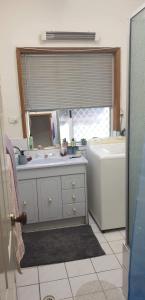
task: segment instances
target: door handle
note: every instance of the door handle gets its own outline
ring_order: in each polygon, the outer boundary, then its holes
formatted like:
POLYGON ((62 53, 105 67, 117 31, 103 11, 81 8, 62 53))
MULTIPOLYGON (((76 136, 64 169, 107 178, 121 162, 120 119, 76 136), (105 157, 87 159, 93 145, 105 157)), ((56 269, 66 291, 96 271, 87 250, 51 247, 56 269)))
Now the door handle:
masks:
POLYGON ((27 221, 27 215, 24 211, 21 215, 18 216, 20 217, 15 217, 14 214, 12 214, 10 215, 12 227, 13 225, 14 227, 15 223, 21 223, 22 225, 26 225, 27 221))
POLYGON ((74 193, 72 196, 73 201, 74 200, 75 202, 76 197, 74 193))
POLYGON ((52 203, 52 198, 48 198, 48 203, 52 203))

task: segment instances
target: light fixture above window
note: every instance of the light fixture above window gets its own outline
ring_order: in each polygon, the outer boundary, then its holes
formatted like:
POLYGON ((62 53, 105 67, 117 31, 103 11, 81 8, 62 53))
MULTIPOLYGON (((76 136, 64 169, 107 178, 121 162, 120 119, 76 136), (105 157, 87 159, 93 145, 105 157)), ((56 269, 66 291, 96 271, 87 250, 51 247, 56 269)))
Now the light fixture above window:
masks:
POLYGON ((41 39, 42 41, 61 40, 63 41, 68 40, 73 40, 84 41, 82 40, 89 41, 95 41, 96 35, 96 33, 94 32, 75 32, 59 31, 46 31, 41 34, 41 39))

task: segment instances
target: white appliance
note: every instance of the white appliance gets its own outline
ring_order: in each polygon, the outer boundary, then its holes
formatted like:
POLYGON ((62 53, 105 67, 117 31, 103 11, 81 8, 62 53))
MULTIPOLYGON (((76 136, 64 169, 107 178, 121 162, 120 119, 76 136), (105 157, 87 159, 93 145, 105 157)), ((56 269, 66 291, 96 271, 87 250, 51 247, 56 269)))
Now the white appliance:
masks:
POLYGON ((88 196, 89 210, 90 212, 102 231, 113 229, 121 228, 125 227, 125 207, 126 209, 125 200, 125 167, 125 143, 124 139, 120 138, 111 139, 106 140, 94 142, 94 140, 88 143, 87 151, 88 165, 88 196))

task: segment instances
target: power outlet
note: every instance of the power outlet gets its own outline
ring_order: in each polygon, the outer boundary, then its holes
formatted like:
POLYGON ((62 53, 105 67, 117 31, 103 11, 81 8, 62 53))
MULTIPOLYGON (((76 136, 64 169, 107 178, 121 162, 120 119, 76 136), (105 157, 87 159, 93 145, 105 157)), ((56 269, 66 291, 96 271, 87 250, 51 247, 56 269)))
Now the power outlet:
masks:
POLYGON ((18 122, 18 117, 14 117, 16 116, 12 117, 9 117, 8 120, 9 124, 17 124, 18 122))

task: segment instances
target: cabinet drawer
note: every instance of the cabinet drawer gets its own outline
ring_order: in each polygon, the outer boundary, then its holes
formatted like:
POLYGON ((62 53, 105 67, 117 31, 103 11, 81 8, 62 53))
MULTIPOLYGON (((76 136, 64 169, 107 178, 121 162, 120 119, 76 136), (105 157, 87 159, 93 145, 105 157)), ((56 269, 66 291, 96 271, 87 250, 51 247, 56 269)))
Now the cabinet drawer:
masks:
POLYGON ((63 204, 71 203, 84 202, 85 202, 85 192, 84 188, 79 188, 81 189, 76 189, 62 190, 62 196, 63 204))
POLYGON ((85 203, 77 203, 75 204, 69 204, 63 205, 63 217, 66 218, 77 217, 81 216, 85 216, 85 203))
POLYGON ((62 189, 70 189, 74 188, 73 189, 77 188, 84 187, 84 174, 76 174, 78 175, 73 175, 63 176, 61 177, 62 183, 62 189))

